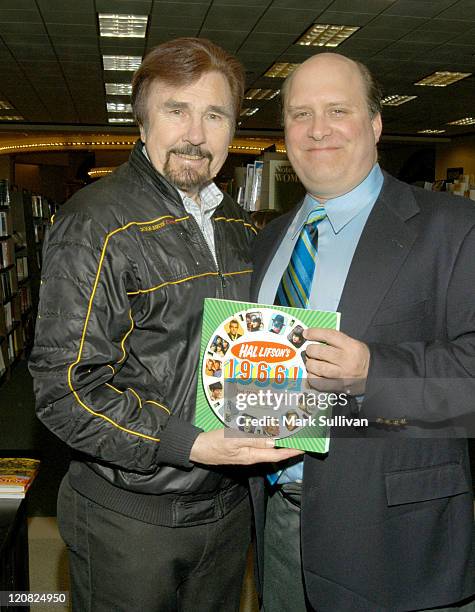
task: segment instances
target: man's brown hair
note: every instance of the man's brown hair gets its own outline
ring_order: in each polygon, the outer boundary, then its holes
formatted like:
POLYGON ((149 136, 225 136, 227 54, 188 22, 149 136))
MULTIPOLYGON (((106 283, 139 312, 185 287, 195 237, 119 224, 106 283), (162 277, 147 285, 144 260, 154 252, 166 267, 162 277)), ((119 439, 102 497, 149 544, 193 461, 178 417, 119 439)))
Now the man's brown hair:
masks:
POLYGON ((244 70, 239 60, 207 39, 201 38, 184 37, 165 42, 151 50, 144 59, 141 65, 134 75, 132 83, 132 105, 137 124, 146 128, 147 120, 147 97, 150 86, 154 81, 159 80, 166 84, 181 87, 194 83, 204 74, 211 71, 220 72, 226 78, 231 90, 234 111, 237 119, 240 112, 244 92, 245 76, 244 70))

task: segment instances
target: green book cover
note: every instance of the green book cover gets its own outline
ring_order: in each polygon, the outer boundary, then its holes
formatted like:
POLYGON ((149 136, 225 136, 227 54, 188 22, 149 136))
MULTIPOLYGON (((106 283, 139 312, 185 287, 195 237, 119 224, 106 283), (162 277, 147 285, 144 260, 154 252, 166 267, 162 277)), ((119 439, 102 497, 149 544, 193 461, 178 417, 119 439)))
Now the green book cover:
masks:
POLYGON ((275 437, 276 445, 321 453, 327 452, 329 447, 329 428, 325 422, 332 414, 325 395, 308 386, 305 366, 307 342, 301 333, 308 327, 339 329, 340 314, 336 312, 318 311, 271 305, 207 298, 204 305, 199 364, 195 425, 206 431, 226 427, 250 434, 275 437))

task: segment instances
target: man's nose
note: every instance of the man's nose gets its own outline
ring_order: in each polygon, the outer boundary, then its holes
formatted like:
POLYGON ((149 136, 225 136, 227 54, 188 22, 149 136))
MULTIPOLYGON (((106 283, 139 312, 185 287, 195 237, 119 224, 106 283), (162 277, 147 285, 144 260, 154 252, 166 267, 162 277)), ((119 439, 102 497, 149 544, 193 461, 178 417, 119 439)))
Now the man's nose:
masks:
POLYGON ((192 116, 189 121, 187 129, 184 139, 191 144, 196 146, 204 143, 206 139, 203 123, 203 118, 196 116, 192 116))
POLYGON ((313 139, 317 141, 322 140, 326 136, 330 135, 332 130, 330 123, 328 119, 324 114, 320 115, 314 114, 309 125, 308 136, 313 139))

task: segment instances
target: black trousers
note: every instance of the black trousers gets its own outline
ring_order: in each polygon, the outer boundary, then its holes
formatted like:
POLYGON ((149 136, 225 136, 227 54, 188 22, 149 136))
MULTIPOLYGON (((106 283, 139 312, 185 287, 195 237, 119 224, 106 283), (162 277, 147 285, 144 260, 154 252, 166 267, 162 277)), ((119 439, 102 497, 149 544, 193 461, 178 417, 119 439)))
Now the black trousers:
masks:
POLYGON ((72 489, 66 476, 61 485, 58 498, 58 526, 69 551, 73 612, 229 612, 238 611, 249 543, 251 518, 249 501, 247 497, 221 519, 201 525, 188 527, 164 527, 141 522, 100 506, 72 489))

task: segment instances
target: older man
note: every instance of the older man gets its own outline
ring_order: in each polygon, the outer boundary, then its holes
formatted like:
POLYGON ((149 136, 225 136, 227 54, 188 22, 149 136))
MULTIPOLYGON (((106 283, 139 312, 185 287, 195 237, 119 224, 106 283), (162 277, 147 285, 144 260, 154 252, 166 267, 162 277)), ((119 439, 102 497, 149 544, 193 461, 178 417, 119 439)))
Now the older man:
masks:
POLYGON ((69 549, 74 609, 79 612, 203 610, 237 610, 250 532, 250 512, 244 476, 234 468, 211 468, 206 465, 241 464, 284 458, 290 453, 266 447, 266 441, 225 438, 222 430, 206 434, 193 425, 202 309, 205 296, 248 300, 252 227, 235 203, 212 182, 226 158, 243 95, 244 77, 240 62, 207 40, 190 38, 171 41, 152 50, 134 76, 132 100, 141 135, 127 163, 105 179, 78 192, 56 215, 45 248, 36 342, 29 365, 34 378, 39 418, 76 452, 59 494, 58 515, 59 527, 69 549))
MULTIPOLYGON (((351 429, 340 436, 334 427, 328 455, 306 455, 305 461, 286 467, 269 493, 265 534, 264 605, 266 612, 315 609, 321 612, 374 612, 419 610, 461 602, 475 593, 472 540, 473 504, 466 440, 458 439, 449 419, 462 419, 473 412, 473 377, 475 373, 475 208, 467 201, 410 187, 380 170, 376 147, 382 129, 380 92, 366 67, 341 55, 322 53, 307 60, 287 79, 282 92, 287 153, 308 194, 295 210, 268 225, 259 237, 255 252, 254 296, 259 302, 340 311, 342 331, 311 329, 304 333, 307 339, 319 343, 308 345, 306 367, 317 388, 343 387, 351 396, 347 406, 371 423, 367 430, 351 429), (433 431, 444 423, 444 437, 435 440, 433 431)), ((255 482, 254 497, 257 508, 263 501, 263 490, 255 482)))

